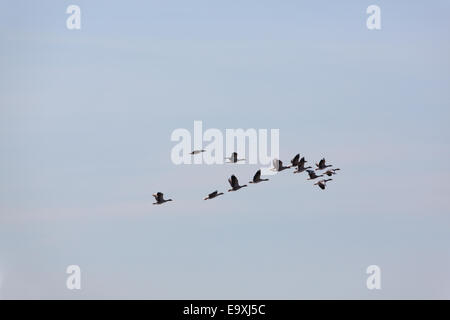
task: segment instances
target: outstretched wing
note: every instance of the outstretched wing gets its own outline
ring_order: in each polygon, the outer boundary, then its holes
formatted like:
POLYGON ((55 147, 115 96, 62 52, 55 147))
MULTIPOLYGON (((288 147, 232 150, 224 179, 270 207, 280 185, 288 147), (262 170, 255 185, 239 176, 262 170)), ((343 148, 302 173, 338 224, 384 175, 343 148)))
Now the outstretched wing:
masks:
POLYGON ((320 160, 319 165, 320 167, 325 166, 325 158, 324 158, 320 160))
POLYGON ((163 193, 159 192, 158 191, 155 197, 155 198, 157 202, 161 202, 163 199, 163 193))
POLYGON ((278 170, 280 170, 278 169, 282 166, 282 162, 280 160, 276 159, 273 160, 273 165, 277 171, 278 170))
POLYGON ((235 175, 232 175, 231 178, 228 179, 229 182, 232 188, 233 188, 238 185, 238 181, 235 175))
POLYGON ((299 161, 299 165, 304 166, 305 162, 306 162, 304 157, 302 157, 299 161))
POLYGON ((291 161, 292 165, 295 166, 297 165, 299 160, 300 154, 297 154, 291 161))
POLYGON ((216 196, 218 192, 217 190, 213 192, 208 195, 209 198, 212 198, 216 196))
POLYGON ((325 184, 321 182, 317 185, 323 190, 325 189, 325 184))
POLYGON ((238 180, 235 175, 232 175, 231 178, 231 184, 233 188, 239 185, 238 182, 238 180))
POLYGON ((253 181, 257 181, 260 180, 261 174, 261 170, 259 169, 255 174, 253 180, 253 181))

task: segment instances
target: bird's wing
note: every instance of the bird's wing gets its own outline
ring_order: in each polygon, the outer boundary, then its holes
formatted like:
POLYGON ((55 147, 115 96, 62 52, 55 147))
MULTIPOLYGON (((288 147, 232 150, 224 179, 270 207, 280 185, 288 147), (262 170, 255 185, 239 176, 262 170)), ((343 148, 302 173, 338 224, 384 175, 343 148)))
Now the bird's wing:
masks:
POLYGON ((159 192, 157 194, 157 198, 156 199, 158 202, 163 200, 163 193, 159 192))
POLYGON ((231 178, 232 183, 232 187, 238 186, 239 184, 238 185, 238 180, 235 175, 232 175, 231 178))
POLYGON ((279 169, 282 165, 282 162, 280 160, 276 159, 273 160, 273 165, 278 171, 279 169))
POLYGON ((318 184, 321 189, 324 190, 325 188, 325 184, 321 183, 318 184))
POLYGON ((217 195, 218 191, 217 190, 213 192, 208 195, 209 198, 215 197, 217 195))
POLYGON ((260 180, 261 172, 261 170, 258 170, 255 174, 253 180, 255 181, 260 180))
POLYGON ((291 161, 292 165, 296 165, 297 164, 299 160, 300 154, 297 154, 291 161))
POLYGON ((231 187, 233 187, 233 183, 232 178, 229 178, 228 181, 231 187))

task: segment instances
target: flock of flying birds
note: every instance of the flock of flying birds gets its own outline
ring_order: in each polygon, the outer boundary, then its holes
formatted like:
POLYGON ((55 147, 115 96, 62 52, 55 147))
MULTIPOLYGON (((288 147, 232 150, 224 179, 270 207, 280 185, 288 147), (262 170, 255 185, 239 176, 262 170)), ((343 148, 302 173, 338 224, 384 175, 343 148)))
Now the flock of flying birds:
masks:
MULTIPOLYGON (((292 173, 301 173, 306 171, 310 177, 306 180, 313 180, 324 176, 325 175, 329 177, 334 176, 339 169, 340 168, 326 169, 333 166, 326 164, 325 158, 322 158, 319 162, 315 164, 317 168, 313 171, 311 166, 305 167, 305 163, 307 163, 304 157, 300 158, 300 154, 297 154, 291 161, 291 165, 284 166, 282 161, 277 159, 272 160, 274 168, 270 169, 278 172, 295 167, 297 169, 292 173), (323 174, 317 175, 315 171, 319 171, 327 169, 323 174)), ((236 191, 248 185, 240 185, 236 176, 233 174, 228 180, 231 187, 228 192, 236 191)), ((154 196, 156 201, 153 205, 160 205, 166 202, 173 201, 172 199, 164 199, 164 193, 158 192, 152 196, 154 196)), ((270 179, 261 179, 261 170, 258 170, 255 174, 250 184, 254 184, 266 181, 270 179)), ((238 159, 238 155, 237 152, 233 152, 230 158, 224 158, 230 162, 228 163, 236 163, 240 161, 244 161, 246 159, 238 159)), ((326 187, 326 182, 333 180, 324 178, 313 184, 321 188, 323 191, 326 187)), ((212 199, 224 194, 216 190, 203 199, 205 200, 212 199)), ((206 151, 204 150, 194 150, 189 154, 194 155, 199 154, 206 151)))

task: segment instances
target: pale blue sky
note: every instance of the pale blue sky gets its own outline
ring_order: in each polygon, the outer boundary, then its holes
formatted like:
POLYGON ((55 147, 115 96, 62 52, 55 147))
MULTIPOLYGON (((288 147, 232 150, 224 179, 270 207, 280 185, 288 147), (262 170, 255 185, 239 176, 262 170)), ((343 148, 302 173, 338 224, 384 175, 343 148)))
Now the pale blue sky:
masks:
POLYGON ((450 155, 450 60, 449 1, 125 1, 73 1, 1 1, 0 9, 0 298, 364 298, 450 298, 450 170, 447 163, 450 155), (323 192, 305 178, 285 171, 266 182, 208 202, 201 199, 212 190, 228 190, 227 177, 234 173, 246 183, 258 166, 175 166, 170 162, 171 132, 178 128, 193 129, 193 120, 202 120, 204 128, 280 128, 281 159, 287 161, 299 152, 312 163, 324 157, 342 170, 323 192), (65 289, 65 268, 71 264, 81 265, 83 290, 74 292, 65 289), (382 291, 367 291, 365 268, 373 263, 382 267, 382 291), (66 7, 72 3, 82 7, 82 30, 66 30, 66 7), (369 31, 366 27, 366 8, 373 3, 381 7, 382 31, 369 31), (161 191, 176 201, 159 207, 152 206, 152 192, 161 191))

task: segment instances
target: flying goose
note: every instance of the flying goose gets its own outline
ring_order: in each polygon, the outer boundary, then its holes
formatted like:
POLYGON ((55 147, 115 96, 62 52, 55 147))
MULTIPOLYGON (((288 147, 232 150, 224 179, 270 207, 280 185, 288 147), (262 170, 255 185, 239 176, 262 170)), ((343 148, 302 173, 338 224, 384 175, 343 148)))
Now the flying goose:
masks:
POLYGON ((152 204, 155 205, 160 205, 166 202, 171 201, 173 200, 171 199, 167 199, 166 201, 163 197, 163 193, 159 192, 155 193, 157 194, 153 194, 153 198, 154 197, 156 201, 156 202, 152 204))
POLYGON ((232 175, 231 178, 228 179, 228 181, 230 184, 232 188, 233 189, 229 189, 228 192, 232 191, 236 191, 243 187, 247 187, 247 185, 244 185, 240 186, 238 182, 238 180, 235 175, 232 175))
POLYGON ((299 162, 300 154, 297 154, 291 161, 291 165, 292 163, 291 167, 293 167, 297 166, 299 162))
POLYGON ((331 176, 337 173, 335 172, 341 169, 337 168, 335 169, 330 169, 323 173, 328 176, 331 176))
POLYGON ((207 151, 202 149, 200 150, 195 150, 190 153, 192 155, 198 154, 207 151))
POLYGON ((235 163, 239 161, 243 161, 246 159, 239 159, 237 158, 238 156, 237 152, 233 152, 231 155, 231 157, 227 158, 224 159, 229 160, 230 160, 230 163, 235 163))
POLYGON ((309 178, 306 180, 311 180, 315 179, 319 177, 321 177, 324 175, 316 175, 315 171, 311 170, 307 170, 308 174, 309 174, 309 178))
POLYGON ((314 184, 314 185, 318 185, 322 190, 324 190, 326 186, 326 182, 331 181, 333 180, 331 179, 323 179, 325 180, 321 180, 314 184))
POLYGON ((217 190, 211 193, 206 197, 205 196, 204 200, 212 199, 221 195, 223 195, 223 194, 221 191, 219 194, 217 190))
POLYGON ((322 158, 318 164, 316 162, 316 166, 319 167, 315 170, 320 170, 324 169, 328 167, 330 167, 333 165, 326 165, 325 160, 325 158, 322 158))
POLYGON ((308 169, 309 169, 313 168, 310 166, 306 167, 304 166, 307 161, 306 161, 303 156, 298 163, 296 171, 292 172, 295 173, 300 173, 308 169))
POLYGON ((272 168, 272 171, 276 171, 278 172, 291 168, 288 166, 283 166, 283 162, 282 161, 278 159, 275 159, 274 158, 273 163, 274 168, 272 168))
POLYGON ((259 169, 255 174, 252 181, 249 181, 249 183, 255 183, 255 184, 263 181, 267 181, 270 179, 261 179, 261 169, 259 169))

